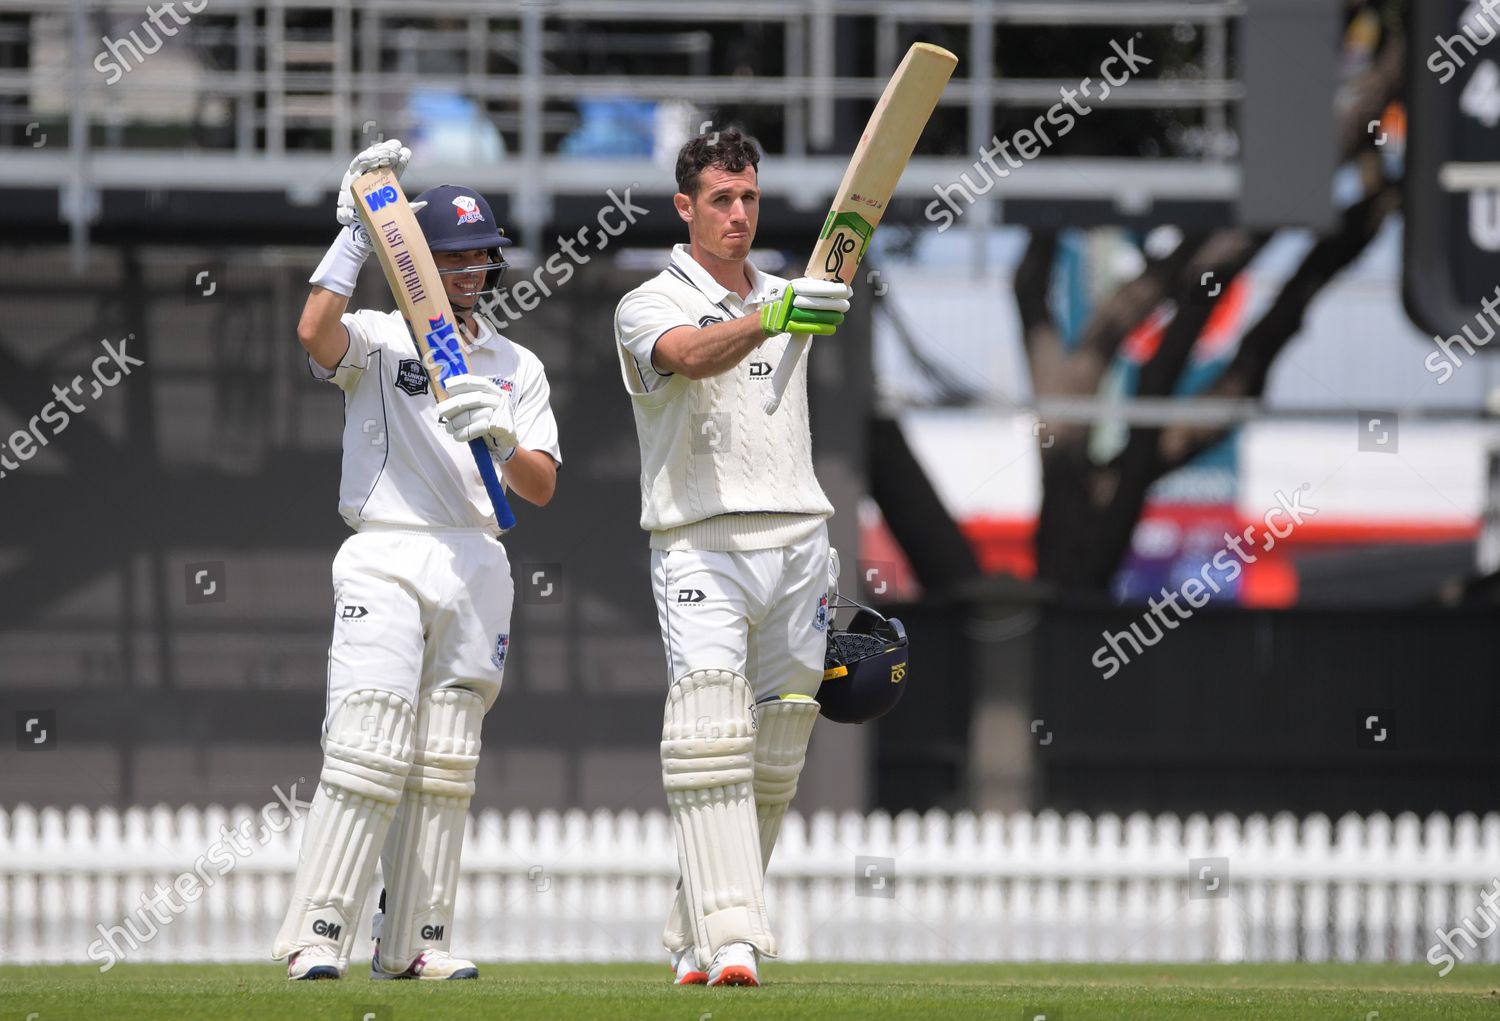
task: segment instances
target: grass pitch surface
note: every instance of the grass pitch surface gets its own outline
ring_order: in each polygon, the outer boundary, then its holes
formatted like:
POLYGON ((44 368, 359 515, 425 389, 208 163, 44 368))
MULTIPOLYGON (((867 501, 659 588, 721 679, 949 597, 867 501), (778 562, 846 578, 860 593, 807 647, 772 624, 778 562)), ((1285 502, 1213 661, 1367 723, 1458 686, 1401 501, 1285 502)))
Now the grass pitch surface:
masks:
POLYGON ((673 988, 666 965, 481 965, 481 979, 461 982, 370 982, 357 967, 341 982, 288 983, 281 965, 121 965, 102 975, 92 966, 0 967, 0 1021, 482 1021, 498 1019, 599 1019, 603 1021, 738 1021, 742 1019, 959 1021, 974 1018, 1032 1021, 1041 1014, 1049 1021, 1200 1021, 1232 1018, 1241 1021, 1413 1021, 1500 1018, 1500 966, 1460 966, 1444 979, 1426 965, 973 965, 771 964, 762 967, 762 989, 673 988))

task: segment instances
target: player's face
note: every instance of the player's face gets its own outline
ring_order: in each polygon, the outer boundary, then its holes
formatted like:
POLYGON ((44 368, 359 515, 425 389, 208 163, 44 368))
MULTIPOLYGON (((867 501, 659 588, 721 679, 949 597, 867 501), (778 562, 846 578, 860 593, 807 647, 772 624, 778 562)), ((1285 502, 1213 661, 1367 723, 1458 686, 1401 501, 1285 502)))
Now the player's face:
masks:
POLYGON ((470 310, 475 304, 477 292, 482 288, 485 276, 488 254, 485 250, 476 249, 456 252, 433 252, 434 260, 441 274, 450 304, 456 309, 470 310), (464 273, 452 272, 469 267, 480 267, 474 271, 464 273))
POLYGON ((692 204, 691 233, 697 244, 711 254, 726 260, 739 261, 748 257, 757 227, 760 195, 756 170, 750 167, 738 172, 732 172, 716 167, 708 167, 700 174, 698 193, 692 204))

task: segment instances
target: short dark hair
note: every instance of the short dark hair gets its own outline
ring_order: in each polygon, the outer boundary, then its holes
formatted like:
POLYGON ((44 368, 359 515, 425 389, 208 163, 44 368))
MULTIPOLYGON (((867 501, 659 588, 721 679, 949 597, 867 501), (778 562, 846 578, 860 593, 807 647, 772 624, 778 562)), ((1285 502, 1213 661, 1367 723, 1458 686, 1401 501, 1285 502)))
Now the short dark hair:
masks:
POLYGON ((688 141, 679 152, 676 165, 676 179, 679 192, 696 197, 701 172, 710 167, 716 167, 731 173, 740 173, 748 167, 758 169, 760 152, 754 139, 746 135, 736 126, 698 136, 688 141))

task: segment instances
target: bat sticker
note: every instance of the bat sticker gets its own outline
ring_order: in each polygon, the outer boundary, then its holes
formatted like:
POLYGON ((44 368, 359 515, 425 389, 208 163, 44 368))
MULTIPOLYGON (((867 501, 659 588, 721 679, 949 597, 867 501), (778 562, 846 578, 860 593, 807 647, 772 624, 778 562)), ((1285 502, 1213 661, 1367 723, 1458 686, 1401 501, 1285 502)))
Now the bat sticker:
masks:
POLYGON ((458 336, 452 323, 448 322, 445 316, 429 317, 429 330, 424 336, 424 341, 436 364, 441 367, 440 379, 445 380, 466 371, 464 359, 458 336))
POLYGON ((855 251, 859 246, 858 239, 845 235, 840 235, 835 240, 825 261, 825 270, 834 277, 841 277, 845 262, 845 256, 855 251))
POLYGON ((378 211, 397 200, 398 195, 394 187, 388 185, 372 191, 366 197, 366 201, 371 211, 378 211))

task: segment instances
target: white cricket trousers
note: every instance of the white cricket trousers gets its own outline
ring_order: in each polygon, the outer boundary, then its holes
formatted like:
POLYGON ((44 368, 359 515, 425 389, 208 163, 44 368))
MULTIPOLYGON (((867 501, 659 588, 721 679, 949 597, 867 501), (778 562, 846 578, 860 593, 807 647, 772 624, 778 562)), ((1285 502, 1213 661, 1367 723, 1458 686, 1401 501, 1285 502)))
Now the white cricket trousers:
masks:
POLYGON ((332 566, 335 616, 328 670, 328 719, 351 691, 374 688, 398 694, 416 708, 425 693, 443 687, 463 687, 481 695, 487 712, 500 692, 508 647, 514 588, 507 554, 499 539, 481 529, 408 529, 367 523, 341 546, 332 566))
POLYGON ((734 670, 750 680, 756 702, 791 694, 815 696, 822 681, 827 646, 829 565, 829 537, 825 526, 792 546, 747 552, 681 551, 652 551, 654 590, 670 682, 693 670, 714 668, 734 670))

